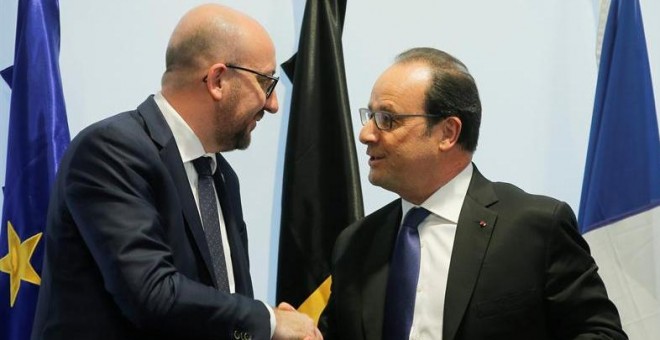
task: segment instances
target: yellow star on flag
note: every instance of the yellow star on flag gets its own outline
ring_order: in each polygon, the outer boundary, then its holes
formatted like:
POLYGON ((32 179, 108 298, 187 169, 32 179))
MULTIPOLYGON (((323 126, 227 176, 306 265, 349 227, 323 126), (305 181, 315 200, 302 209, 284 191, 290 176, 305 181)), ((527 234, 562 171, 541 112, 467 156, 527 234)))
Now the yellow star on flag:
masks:
POLYGON ((8 251, 7 255, 0 259, 0 271, 10 275, 10 306, 13 307, 19 291, 21 280, 32 283, 36 285, 40 285, 40 278, 30 262, 30 260, 42 235, 41 232, 29 238, 22 243, 12 224, 8 221, 7 235, 8 237, 8 251))

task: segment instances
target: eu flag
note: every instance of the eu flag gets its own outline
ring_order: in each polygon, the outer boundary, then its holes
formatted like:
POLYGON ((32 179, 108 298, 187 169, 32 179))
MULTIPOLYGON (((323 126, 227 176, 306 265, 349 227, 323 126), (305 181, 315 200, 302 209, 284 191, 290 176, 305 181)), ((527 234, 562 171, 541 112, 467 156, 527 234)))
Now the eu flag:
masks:
POLYGON ((660 142, 650 69, 639 0, 612 0, 609 9, 604 7, 603 12, 607 17, 603 36, 598 79, 579 215, 580 229, 589 243, 610 296, 620 311, 623 327, 631 339, 660 339, 660 259, 658 249, 660 245, 660 142))
POLYGON ((14 59, 14 65, 2 71, 2 76, 12 89, 11 95, 8 140, 6 179, 3 190, 4 200, 0 230, 0 339, 29 339, 38 295, 43 251, 43 240, 42 233, 45 227, 48 202, 51 187, 59 161, 70 141, 58 63, 60 42, 59 4, 57 0, 19 0, 14 59))

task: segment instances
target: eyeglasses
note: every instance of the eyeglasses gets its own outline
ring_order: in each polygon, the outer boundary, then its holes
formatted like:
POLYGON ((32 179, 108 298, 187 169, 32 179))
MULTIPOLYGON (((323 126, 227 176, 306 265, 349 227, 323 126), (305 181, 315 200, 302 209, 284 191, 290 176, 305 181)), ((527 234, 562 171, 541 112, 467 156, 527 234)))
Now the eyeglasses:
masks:
MULTIPOLYGON (((271 96, 279 80, 279 77, 269 75, 261 73, 257 71, 247 68, 230 64, 224 65, 228 68, 244 71, 257 75, 257 81, 262 89, 265 93, 267 100, 271 96)), ((207 81, 208 76, 203 77, 203 82, 207 81)))
POLYGON ((369 120, 373 119, 377 128, 384 131, 391 130, 393 124, 396 120, 413 117, 438 117, 437 115, 421 114, 394 114, 387 112, 380 111, 376 112, 373 112, 366 108, 360 108, 359 111, 362 125, 366 125, 369 120))

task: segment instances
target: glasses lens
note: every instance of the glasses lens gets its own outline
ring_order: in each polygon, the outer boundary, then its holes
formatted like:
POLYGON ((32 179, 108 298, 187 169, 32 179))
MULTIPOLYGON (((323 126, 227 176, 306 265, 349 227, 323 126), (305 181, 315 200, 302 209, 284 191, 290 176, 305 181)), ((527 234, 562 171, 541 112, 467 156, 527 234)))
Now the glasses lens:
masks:
POLYGON ((277 79, 268 79, 270 82, 266 88, 265 92, 266 96, 266 98, 269 98, 274 90, 276 86, 277 83, 277 79))
POLYGON ((227 64, 226 67, 248 72, 254 74, 259 85, 266 94, 266 98, 269 98, 273 91, 278 81, 278 77, 269 76, 248 68, 238 66, 229 64, 227 64))
POLYGON ((373 114, 375 117, 375 122, 377 127, 382 130, 389 130, 391 127, 392 120, 392 116, 390 114, 383 112, 376 112, 373 114))
POLYGON ((361 108, 359 111, 362 125, 366 125, 369 120, 373 119, 375 124, 377 128, 383 130, 387 130, 391 129, 391 126, 393 118, 390 114, 383 112, 373 112, 365 108, 361 108))
POLYGON ((256 78, 260 86, 264 91, 265 92, 267 92, 270 87, 272 83, 272 80, 268 78, 261 75, 257 74, 256 78))
POLYGON ((370 118, 370 112, 365 108, 361 108, 360 110, 359 108, 360 117, 362 125, 366 125, 370 118))

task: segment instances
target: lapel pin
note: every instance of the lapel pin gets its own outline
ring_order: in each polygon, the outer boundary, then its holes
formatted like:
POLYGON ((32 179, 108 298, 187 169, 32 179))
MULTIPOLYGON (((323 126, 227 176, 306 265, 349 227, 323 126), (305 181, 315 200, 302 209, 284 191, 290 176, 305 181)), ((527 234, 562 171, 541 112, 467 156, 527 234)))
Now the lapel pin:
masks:
POLYGON ((487 227, 487 223, 485 221, 481 220, 479 223, 480 227, 483 228, 487 227))

